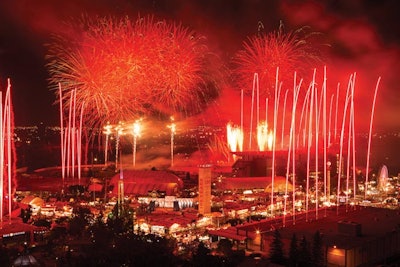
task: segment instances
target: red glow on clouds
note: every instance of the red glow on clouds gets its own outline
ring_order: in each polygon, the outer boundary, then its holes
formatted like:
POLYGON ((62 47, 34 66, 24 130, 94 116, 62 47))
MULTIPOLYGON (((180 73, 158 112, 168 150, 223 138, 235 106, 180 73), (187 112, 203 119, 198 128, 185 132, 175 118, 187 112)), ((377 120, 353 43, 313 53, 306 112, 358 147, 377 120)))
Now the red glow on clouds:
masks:
MULTIPOLYGON (((332 92, 339 81, 344 89, 351 73, 357 72, 356 93, 358 98, 359 114, 368 114, 374 86, 378 77, 383 76, 377 103, 377 124, 386 124, 393 128, 400 128, 400 121, 394 118, 400 113, 397 106, 400 101, 400 90, 397 76, 400 62, 399 43, 388 43, 382 35, 382 29, 376 24, 378 15, 392 37, 396 35, 394 19, 386 21, 386 12, 395 2, 372 3, 364 1, 267 1, 233 1, 228 7, 224 1, 202 1, 196 2, 175 0, 171 1, 134 1, 116 0, 110 5, 109 1, 62 1, 44 0, 33 4, 27 0, 20 1, 5 1, 0 6, 3 12, 19 25, 19 30, 29 32, 27 42, 32 46, 42 42, 44 36, 48 37, 50 33, 66 33, 64 21, 80 17, 82 13, 90 15, 133 15, 150 13, 182 23, 206 35, 209 49, 217 49, 216 53, 226 58, 232 58, 247 37, 257 34, 257 22, 262 22, 267 34, 278 28, 279 20, 283 22, 287 31, 310 25, 312 31, 321 32, 329 45, 328 82, 332 92), (375 20, 368 17, 375 14, 375 20), (368 110, 363 110, 367 105, 368 110)), ((202 116, 217 121, 234 120, 238 113, 230 103, 240 103, 240 93, 231 88, 222 94, 210 108, 217 116, 202 116), (233 116, 227 115, 231 109, 233 116), (217 107, 222 109, 216 112, 217 107)), ((103 68, 111 73, 112 65, 106 66, 93 61, 99 69, 103 68)), ((154 108, 168 113, 170 109, 158 103, 154 108)), ((183 69, 184 56, 175 63, 177 68, 183 69)), ((166 72, 163 79, 170 77, 171 73, 166 72)), ((99 73, 97 79, 108 77, 99 73)), ((118 50, 122 50, 123 44, 117 44, 118 50)), ((311 75, 311 69, 303 75, 311 75)), ((249 82, 252 78, 252 74, 249 70, 249 82)), ((275 72, 271 76, 273 81, 275 72)))
POLYGON ((363 129, 370 122, 364 119, 370 115, 370 108, 372 101, 373 93, 377 79, 381 76, 382 80, 378 96, 375 120, 376 130, 391 124, 390 129, 398 129, 400 125, 395 118, 399 116, 398 106, 393 103, 400 101, 400 88, 396 71, 400 68, 400 46, 386 42, 378 32, 378 28, 366 14, 366 7, 355 1, 342 3, 342 6, 334 6, 330 6, 313 1, 303 2, 286 2, 282 4, 282 10, 292 24, 309 25, 314 29, 323 33, 327 38, 331 46, 330 53, 330 61, 328 65, 328 77, 331 87, 338 82, 344 87, 350 74, 357 72, 356 87, 356 119, 363 129))
POLYGON ((360 53, 361 54, 364 52, 379 49, 379 44, 374 28, 370 25, 357 21, 349 21, 344 24, 337 26, 333 32, 339 42, 345 43, 347 48, 353 53, 356 54, 360 53))

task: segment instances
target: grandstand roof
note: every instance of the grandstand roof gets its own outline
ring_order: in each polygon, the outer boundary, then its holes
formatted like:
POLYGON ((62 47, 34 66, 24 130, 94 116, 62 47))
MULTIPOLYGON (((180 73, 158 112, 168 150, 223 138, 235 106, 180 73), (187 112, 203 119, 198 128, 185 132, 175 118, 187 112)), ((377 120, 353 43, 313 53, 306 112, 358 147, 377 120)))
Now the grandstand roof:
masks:
POLYGON ((126 170, 121 174, 117 174, 110 180, 110 185, 114 185, 113 194, 118 194, 118 183, 122 178, 124 182, 124 195, 147 195, 149 191, 165 191, 167 195, 174 195, 182 188, 183 184, 182 180, 177 176, 169 172, 164 171, 146 170, 126 170))
MULTIPOLYGON (((238 177, 236 178, 225 178, 221 180, 221 182, 216 184, 217 188, 221 190, 239 190, 264 189, 267 191, 271 191, 272 185, 272 177, 238 177)), ((274 192, 285 192, 286 188, 286 178, 281 176, 274 177, 274 192)), ((288 191, 292 191, 292 184, 288 181, 288 191)))

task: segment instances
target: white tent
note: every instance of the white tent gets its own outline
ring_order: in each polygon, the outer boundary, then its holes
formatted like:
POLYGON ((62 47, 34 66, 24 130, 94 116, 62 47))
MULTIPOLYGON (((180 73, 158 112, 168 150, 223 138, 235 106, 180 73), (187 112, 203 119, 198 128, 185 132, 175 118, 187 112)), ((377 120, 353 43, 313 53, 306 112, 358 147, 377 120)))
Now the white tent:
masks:
POLYGON ((40 265, 36 259, 32 255, 28 254, 24 254, 22 255, 21 255, 15 259, 12 266, 40 266, 40 265))

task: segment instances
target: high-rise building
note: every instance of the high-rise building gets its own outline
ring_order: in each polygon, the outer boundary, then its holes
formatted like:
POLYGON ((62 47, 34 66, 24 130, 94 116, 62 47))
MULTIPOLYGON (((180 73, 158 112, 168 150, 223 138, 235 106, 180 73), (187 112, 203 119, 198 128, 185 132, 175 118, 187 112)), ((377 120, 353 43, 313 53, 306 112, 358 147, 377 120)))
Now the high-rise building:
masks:
POLYGON ((199 180, 198 178, 199 184, 198 186, 199 190, 199 197, 198 195, 199 203, 199 207, 198 209, 200 214, 206 214, 211 213, 211 175, 212 171, 211 170, 211 165, 200 165, 199 168, 199 180))

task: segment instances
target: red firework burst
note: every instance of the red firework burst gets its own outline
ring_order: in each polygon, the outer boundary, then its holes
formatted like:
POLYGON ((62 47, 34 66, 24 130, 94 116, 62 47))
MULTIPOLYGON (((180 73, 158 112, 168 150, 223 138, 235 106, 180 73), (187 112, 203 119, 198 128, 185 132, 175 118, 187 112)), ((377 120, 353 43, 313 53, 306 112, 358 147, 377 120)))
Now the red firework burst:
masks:
MULTIPOLYGON (((193 106, 197 110, 208 101, 210 91, 218 91, 216 84, 209 74, 210 65, 206 55, 211 55, 204 43, 204 38, 197 36, 192 32, 180 25, 163 21, 155 21, 152 17, 138 18, 134 23, 127 18, 122 19, 102 18, 94 20, 86 19, 77 27, 79 38, 74 33, 73 38, 57 38, 55 44, 50 46, 48 66, 51 74, 50 82, 54 85, 61 83, 64 92, 69 92, 73 89, 77 89, 76 96, 77 109, 84 104, 86 121, 94 122, 102 124, 106 121, 114 122, 131 120, 139 116, 154 113, 165 113, 170 114, 178 112, 189 113, 193 112, 193 106)), ((69 101, 69 94, 63 94, 65 103, 69 101)))
POLYGON ((261 34, 253 37, 249 37, 248 41, 243 43, 243 49, 238 52, 234 59, 235 67, 233 71, 234 80, 240 89, 243 89, 246 94, 251 93, 254 73, 258 73, 260 87, 262 95, 270 95, 270 91, 275 87, 276 70, 279 66, 279 81, 292 83, 294 72, 300 73, 300 76, 310 75, 310 69, 317 63, 321 61, 321 52, 310 42, 311 38, 316 33, 307 33, 305 27, 295 31, 284 34, 282 24, 278 31, 268 34, 261 34))

